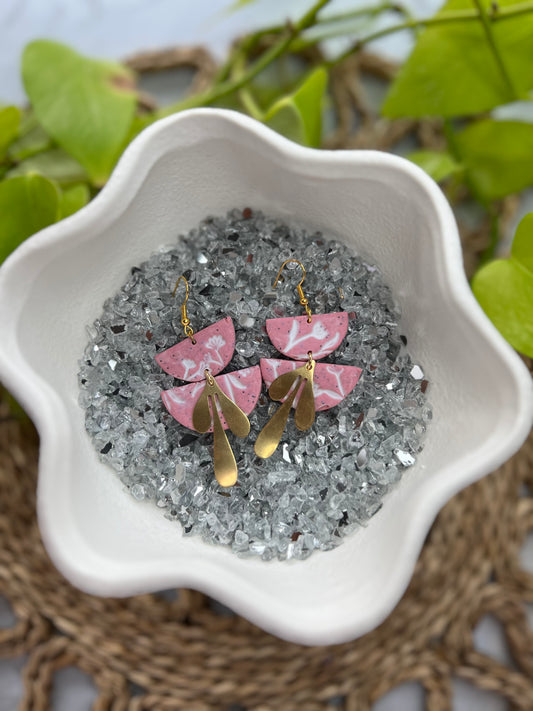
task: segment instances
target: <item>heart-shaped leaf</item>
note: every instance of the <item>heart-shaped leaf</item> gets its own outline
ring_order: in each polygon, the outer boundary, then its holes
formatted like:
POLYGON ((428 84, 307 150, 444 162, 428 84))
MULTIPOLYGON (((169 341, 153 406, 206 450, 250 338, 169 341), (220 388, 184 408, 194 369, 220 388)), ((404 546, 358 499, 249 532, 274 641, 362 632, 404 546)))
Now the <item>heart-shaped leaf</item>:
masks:
POLYGON ((2 181, 0 185, 0 263, 23 241, 28 237, 43 228, 55 222, 59 216, 59 193, 55 183, 42 176, 35 173, 2 181))
POLYGON ((8 106, 0 110, 0 158, 4 156, 7 149, 17 136, 19 131, 21 117, 21 113, 19 109, 13 106, 8 106))
POLYGON ((449 153, 426 150, 421 150, 407 155, 408 159, 417 164, 437 182, 444 180, 451 175, 460 171, 461 167, 453 157, 449 153))
POLYGON ((90 196, 89 187, 85 184, 79 184, 62 190, 60 197, 59 209, 59 213, 60 220, 73 214, 83 207, 89 202, 90 196))
POLYGON ((73 50, 56 42, 38 40, 29 44, 24 51, 22 63, 22 73, 25 88, 37 117, 44 128, 64 149, 83 165, 95 185, 100 186, 106 181, 117 160, 133 119, 136 105, 136 94, 133 75, 127 68, 116 63, 93 60, 83 57, 73 50))
MULTIPOLYGON (((420 34, 413 51, 390 88, 383 107, 383 114, 392 118, 404 116, 419 117, 428 115, 449 117, 470 115, 488 110, 498 105, 521 98, 533 87, 533 14, 522 14, 490 23, 498 50, 513 86, 512 91, 504 78, 489 44, 481 21, 461 20, 430 26, 420 34)), ((476 9, 471 0, 449 0, 435 17, 456 11, 476 9)), ((516 0, 498 0, 496 9, 516 5, 516 0)), ((481 0, 489 13, 493 10, 491 0, 481 0)))
POLYGON ((61 149, 55 149, 42 152, 28 158, 21 162, 9 172, 8 177, 14 177, 32 172, 37 173, 57 182, 60 186, 69 185, 87 180, 87 173, 78 161, 61 149))
POLYGON ((533 124, 513 121, 494 121, 486 119, 474 122, 462 131, 456 134, 455 141, 456 147, 470 179, 481 196, 488 200, 498 199, 512 193, 517 192, 533 184, 533 124))
POLYGON ((322 125, 322 107, 324 94, 327 84, 327 73, 324 68, 320 67, 313 71, 295 92, 276 101, 265 114, 265 123, 278 132, 300 143, 310 146, 316 147, 320 145, 322 125))
POLYGON ((52 140, 39 123, 35 115, 32 111, 27 111, 22 116, 17 139, 10 145, 7 154, 10 159, 16 162, 19 162, 40 152, 50 149, 52 146, 52 140))
POLYGON ((491 262, 479 270, 472 281, 472 288, 477 299, 492 322, 515 349, 528 356, 533 358, 533 213, 528 213, 520 223, 513 242, 510 258, 491 262))

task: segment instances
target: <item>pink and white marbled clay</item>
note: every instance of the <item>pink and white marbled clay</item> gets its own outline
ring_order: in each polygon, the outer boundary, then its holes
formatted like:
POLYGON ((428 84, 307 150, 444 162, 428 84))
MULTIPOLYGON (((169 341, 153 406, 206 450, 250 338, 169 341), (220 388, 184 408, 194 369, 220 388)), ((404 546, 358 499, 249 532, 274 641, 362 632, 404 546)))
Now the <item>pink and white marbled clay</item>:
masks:
POLYGON ((346 335, 348 327, 348 314, 344 312, 312 315, 310 324, 307 316, 291 317, 271 319, 266 320, 266 327, 269 338, 279 352, 293 359, 307 359, 308 352, 311 351, 315 360, 321 359, 333 352, 340 344, 346 335))
POLYGON ((172 347, 157 355, 155 359, 164 371, 179 379, 191 382, 197 382, 205 379, 205 370, 209 369, 212 375, 220 373, 229 362, 233 354, 235 346, 235 332, 233 322, 229 316, 194 334, 195 345, 188 337, 172 347))
MULTIPOLYGON (((246 415, 250 414, 256 405, 261 389, 262 384, 260 366, 255 366, 218 376, 214 379, 221 389, 246 415)), ((192 419, 194 408, 205 386, 205 380, 201 382, 194 382, 180 387, 176 387, 161 393, 162 400, 166 408, 173 418, 189 429, 194 429, 192 419)), ((225 418, 220 411, 220 419, 224 429, 228 428, 225 418)), ((211 426, 209 432, 213 431, 211 426)))
MULTIPOLYGON (((324 411, 339 404, 355 387, 362 372, 359 367, 322 363, 316 363, 313 380, 313 389, 315 401, 315 411, 324 411)), ((277 359, 261 359, 260 364, 262 377, 268 388, 276 378, 285 373, 305 365, 307 361, 292 361, 277 359)), ((299 394, 293 404, 293 408, 298 404, 299 394)))

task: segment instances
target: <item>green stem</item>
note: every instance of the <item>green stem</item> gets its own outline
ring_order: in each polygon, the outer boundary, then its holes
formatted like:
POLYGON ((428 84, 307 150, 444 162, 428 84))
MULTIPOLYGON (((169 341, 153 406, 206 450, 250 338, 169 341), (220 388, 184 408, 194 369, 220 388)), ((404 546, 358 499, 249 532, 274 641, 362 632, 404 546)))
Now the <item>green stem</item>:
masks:
MULTIPOLYGON (((283 36, 242 73, 238 78, 228 79, 204 92, 162 109, 151 116, 151 121, 185 109, 208 105, 240 89, 250 81, 292 46, 301 33, 312 25, 329 23, 337 16, 332 16, 326 21, 315 23, 316 16, 321 9, 328 4, 329 0, 318 0, 296 25, 286 27, 283 36)), ((338 64, 370 42, 400 31, 467 21, 480 21, 481 13, 477 10, 461 10, 439 14, 433 17, 418 19, 409 19, 374 32, 360 39, 353 46, 333 60, 325 63, 328 68, 338 64)), ((533 12, 533 0, 506 7, 495 7, 487 16, 491 23, 502 21, 533 12)), ((268 34, 271 30, 263 30, 245 40, 247 47, 252 46, 258 37, 268 34)), ((367 14, 372 13, 370 8, 363 10, 367 14)))
POLYGON ((154 114, 153 119, 160 118, 185 109, 208 105, 234 92, 244 86, 287 50, 295 37, 305 29, 314 24, 317 13, 331 0, 317 0, 307 13, 293 26, 289 26, 284 36, 253 63, 237 79, 229 80, 215 86, 200 94, 195 95, 159 111, 154 114))
POLYGON ((232 47, 226 60, 218 69, 215 75, 213 82, 215 85, 220 84, 228 80, 231 76, 235 65, 239 62, 241 57, 245 57, 242 47, 242 45, 232 47))
POLYGON ((502 56, 497 45, 496 39, 493 32, 492 24, 492 20, 489 16, 483 4, 482 0, 472 0, 478 10, 480 19, 486 36, 487 42, 492 53, 503 80, 509 92, 509 100, 514 100, 519 98, 519 94, 516 89, 506 67, 502 56))
POLYGON ((358 10, 328 16, 322 19, 313 26, 308 32, 303 34, 300 38, 294 40, 290 47, 291 51, 297 52, 314 45, 325 40, 338 37, 345 37, 349 34, 354 34, 345 29, 346 23, 363 17, 370 18, 376 17, 384 12, 394 12, 402 16, 406 22, 415 20, 409 10, 393 2, 386 1, 380 4, 372 6, 359 8, 358 10), (335 25, 342 25, 336 28, 335 25))
MULTIPOLYGON (((324 28, 324 33, 308 39, 302 37, 301 39, 295 38, 291 44, 291 50, 296 51, 315 44, 328 37, 345 36, 347 32, 335 31, 326 32, 329 26, 368 16, 373 17, 385 11, 395 12, 401 15, 407 20, 415 19, 409 10, 395 2, 387 0, 379 4, 363 7, 350 11, 329 15, 318 20, 312 25, 311 31, 324 28)), ((233 67, 240 56, 247 56, 263 37, 279 34, 288 28, 286 24, 284 25, 276 25, 261 29, 252 34, 243 37, 236 48, 231 52, 230 56, 217 75, 215 83, 225 80, 230 76, 233 67)))
MULTIPOLYGON (((248 85, 238 90, 238 97, 243 107, 247 112, 251 116, 257 120, 262 122, 264 119, 264 114, 256 101, 248 85)), ((239 78, 245 70, 245 55, 243 54, 237 57, 230 75, 231 80, 235 80, 239 78)))
POLYGON ((348 21, 369 15, 373 16, 385 11, 394 11, 403 15, 407 15, 407 11, 396 3, 387 0, 379 4, 367 7, 362 7, 354 10, 323 17, 315 26, 320 26, 348 21))
MULTIPOLYGON (((474 200, 480 204, 489 215, 490 223, 490 241, 480 258, 479 267, 492 260, 496 251, 500 239, 499 224, 499 214, 493 203, 489 202, 481 196, 475 184, 472 180, 467 169, 465 167, 464 176, 465 183, 474 200)), ((443 126, 443 130, 447 143, 449 152, 458 163, 462 165, 462 157, 458 148, 454 129, 450 119, 445 119, 443 126)))
POLYGON ((499 224, 499 216, 497 210, 495 210, 493 206, 489 206, 490 230, 490 239, 489 243, 481 255, 479 262, 479 267, 493 260, 498 246, 500 237, 499 224))
MULTIPOLYGON (((325 16, 313 23, 313 29, 322 27, 363 17, 368 15, 373 16, 385 11, 394 11, 404 16, 408 19, 412 17, 407 9, 389 0, 385 0, 381 4, 362 7, 354 10, 325 16)), ((243 37, 238 46, 244 48, 244 52, 249 52, 252 48, 256 46, 257 42, 265 36, 278 34, 286 29, 288 25, 276 25, 261 29, 250 35, 243 37)))
POLYGON ((443 124, 443 132, 446 139, 447 144, 449 152, 457 163, 462 164, 462 156, 460 155, 455 137, 455 133, 454 128, 450 119, 445 117, 443 124))
POLYGON ((353 33, 345 26, 351 21, 364 17, 369 19, 377 16, 383 12, 396 10, 395 6, 388 2, 370 8, 366 8, 359 12, 345 13, 341 19, 336 20, 332 17, 326 21, 315 24, 309 31, 298 38, 295 38, 290 47, 291 51, 296 52, 300 52, 305 49, 326 40, 339 37, 345 37, 353 33))
MULTIPOLYGON (((430 18, 412 19, 382 29, 370 34, 359 40, 350 48, 329 63, 329 67, 340 63, 355 52, 359 51, 362 47, 371 42, 399 31, 459 22, 481 20, 478 10, 458 10, 453 12, 442 13, 430 18)), ((490 16, 492 22, 503 21, 524 14, 533 13, 533 2, 529 1, 506 7, 500 7, 493 11, 490 16)))
POLYGON ((238 93, 239 99, 247 113, 255 119, 261 122, 265 121, 264 120, 265 116, 252 94, 248 88, 245 87, 240 89, 238 93))
POLYGON ((464 181, 468 189, 474 200, 480 204, 485 210, 489 211, 490 207, 486 200, 481 196, 475 184, 471 178, 468 169, 464 165, 463 158, 461 154, 456 140, 454 127, 450 118, 445 118, 443 124, 443 132, 447 142, 448 150, 456 162, 464 167, 464 181))

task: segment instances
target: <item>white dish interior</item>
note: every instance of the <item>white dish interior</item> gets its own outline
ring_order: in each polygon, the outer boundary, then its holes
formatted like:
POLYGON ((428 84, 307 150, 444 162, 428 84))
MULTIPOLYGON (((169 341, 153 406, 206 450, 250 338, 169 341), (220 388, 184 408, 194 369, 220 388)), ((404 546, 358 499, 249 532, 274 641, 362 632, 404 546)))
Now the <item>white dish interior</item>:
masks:
POLYGON ((406 587, 425 536, 438 510, 455 492, 495 468, 518 448, 531 425, 531 382, 521 362, 491 326, 472 297, 464 276, 456 226, 450 209, 436 185, 420 169, 392 155, 374 152, 320 152, 298 147, 243 116, 218 110, 197 110, 166 119, 142 134, 126 152, 107 187, 84 211, 28 240, 0 270, 0 324, 6 336, 0 350, 0 375, 32 414, 42 438, 37 510, 43 537, 56 566, 76 585, 98 595, 128 595, 177 586, 201 589, 275 634, 302 643, 339 643, 372 629, 389 613, 406 587), (104 301, 126 280, 131 268, 210 214, 222 214, 232 207, 249 207, 321 230, 352 245, 355 251, 378 264, 401 307, 411 356, 422 364, 432 385, 429 394, 434 416, 422 453, 369 523, 332 552, 314 554, 306 561, 272 562, 239 558, 229 550, 183 536, 178 525, 168 522, 154 506, 137 503, 124 491, 115 473, 100 462, 84 427, 84 413, 78 405, 77 369, 87 338, 85 327, 99 315, 104 301))

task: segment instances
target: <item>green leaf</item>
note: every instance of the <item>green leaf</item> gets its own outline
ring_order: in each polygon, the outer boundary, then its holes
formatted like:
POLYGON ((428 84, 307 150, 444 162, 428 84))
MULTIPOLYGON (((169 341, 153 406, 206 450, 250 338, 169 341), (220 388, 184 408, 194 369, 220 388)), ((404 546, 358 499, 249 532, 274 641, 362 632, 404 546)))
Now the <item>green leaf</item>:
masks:
POLYGON ((140 115, 135 115, 130 126, 122 145, 120 153, 122 153, 126 148, 136 137, 143 130, 152 123, 153 123, 155 119, 153 113, 147 113, 140 115))
POLYGON ((59 210, 59 216, 61 220, 73 214, 83 207, 89 202, 90 196, 90 192, 88 186, 85 184, 79 184, 63 190, 60 197, 59 210))
POLYGON ((533 213, 528 213, 521 221, 517 228, 511 250, 511 258, 520 264, 533 276, 533 213))
POLYGON ((82 165, 62 149, 55 149, 39 153, 23 161, 9 172, 8 177, 14 177, 32 172, 38 173, 52 180, 55 180, 60 186, 81 182, 87 180, 87 174, 82 165))
POLYGON ((19 131, 21 117, 21 113, 19 109, 13 106, 9 106, 0 110, 0 157, 4 156, 7 149, 17 136, 19 131))
POLYGON ((309 68, 296 58, 289 55, 285 55, 270 64, 257 75, 250 83, 248 87, 262 110, 267 111, 281 97, 295 93, 309 75, 309 68))
POLYGON ((56 185, 46 178, 37 174, 29 174, 0 182, 0 263, 23 241, 28 237, 43 228, 55 222, 59 215, 59 195, 56 185))
POLYGON ((479 195, 487 200, 497 199, 519 191, 533 184, 533 124, 517 122, 482 120, 473 123, 455 136, 455 145, 468 174, 479 195))
MULTIPOLYGON (((524 14, 491 23, 495 41, 517 94, 512 96, 502 76, 488 43, 481 21, 462 21, 431 26, 420 34, 413 51, 390 88, 383 107, 383 114, 389 117, 438 115, 443 117, 464 116, 486 111, 498 105, 524 97, 527 91, 533 87, 533 14, 524 14)), ((470 0, 449 0, 436 16, 460 10, 471 10, 475 7, 470 0)), ((516 5, 516 0, 499 0, 498 6, 502 8, 516 5)), ((481 0, 489 12, 491 0, 481 0)))
POLYGON ((437 182, 442 181, 453 174, 460 171, 462 168, 449 153, 426 150, 422 150, 408 154, 407 158, 419 166, 433 178, 437 182))
POLYGON ((327 83, 327 72, 322 66, 312 72, 298 89, 292 94, 277 100, 265 114, 265 123, 275 130, 298 142, 315 147, 320 145, 322 122, 322 104, 327 83))
POLYGON ((83 165, 95 185, 100 186, 106 181, 119 156, 120 151, 133 119, 136 105, 136 96, 133 75, 127 68, 115 63, 93 60, 83 57, 68 47, 51 41, 39 40, 29 44, 24 51, 22 63, 23 82, 37 117, 46 131, 69 153, 83 165))
POLYGON ((9 148, 7 154, 10 159, 18 162, 48 149, 52 146, 52 141, 50 137, 35 120, 22 123, 19 138, 12 143, 9 148))
POLYGON ((8 410, 10 415, 17 420, 22 421, 27 421, 29 420, 28 416, 25 412, 22 407, 10 393, 0 383, 0 400, 7 404, 8 410))
POLYGON ((491 262, 479 270, 472 281, 472 288, 476 297, 487 315, 502 334, 515 349, 528 356, 533 358, 533 212, 523 218, 517 230, 509 259, 491 262))

